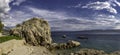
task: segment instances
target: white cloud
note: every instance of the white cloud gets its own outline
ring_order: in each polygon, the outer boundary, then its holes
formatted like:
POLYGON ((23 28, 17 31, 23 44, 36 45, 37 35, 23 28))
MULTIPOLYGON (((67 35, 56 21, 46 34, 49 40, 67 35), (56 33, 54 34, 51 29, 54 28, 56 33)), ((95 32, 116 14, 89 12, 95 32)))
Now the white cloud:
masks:
MULTIPOLYGON (((36 16, 44 18, 49 21, 51 27, 59 27, 60 29, 61 30, 66 30, 64 29, 69 30, 82 30, 88 28, 86 27, 90 25, 83 25, 86 24, 86 23, 90 23, 94 22, 91 20, 83 19, 79 17, 80 18, 76 17, 73 17, 68 15, 63 12, 52 11, 40 9, 31 7, 27 7, 27 11, 28 10, 32 13, 28 13, 24 11, 17 11, 11 12, 11 17, 12 15, 13 19, 8 19, 3 22, 5 25, 6 26, 14 26, 19 23, 21 23, 21 22, 30 18, 36 16), (72 20, 68 20, 71 19, 76 19, 74 21, 72 20), (76 22, 77 20, 78 24, 74 23, 75 22, 76 22), (84 24, 82 24, 80 23, 84 23, 84 24), (68 22, 69 21, 71 22, 68 22)), ((55 29, 58 30, 59 30, 59 29, 55 29)))
POLYGON ((120 2, 119 2, 116 0, 110 0, 108 1, 112 4, 117 4, 114 6, 120 6, 120 2))
POLYGON ((96 10, 103 10, 104 9, 111 13, 116 14, 118 13, 116 9, 113 7, 118 6, 120 7, 120 2, 119 2, 116 0, 108 0, 103 2, 98 1, 89 3, 84 6, 83 6, 80 4, 74 5, 76 6, 72 6, 70 7, 79 8, 86 8, 96 10))
POLYGON ((9 12, 11 8, 10 9, 9 3, 13 0, 0 0, 0 19, 8 18, 9 16, 7 13, 9 12))
POLYGON ((14 0, 15 2, 11 4, 18 6, 22 3, 26 1, 27 0, 14 0))
POLYGON ((113 26, 117 24, 115 23, 120 23, 120 20, 118 19, 113 15, 108 15, 102 14, 100 15, 96 14, 98 15, 94 15, 94 19, 92 20, 87 19, 82 17, 74 17, 70 16, 65 13, 52 11, 39 9, 35 8, 29 8, 29 10, 30 10, 35 14, 42 17, 46 18, 46 19, 50 21, 48 22, 52 25, 50 26, 57 29, 54 30, 80 30, 95 29, 106 29, 110 27, 114 27, 113 26))
POLYGON ((117 24, 115 23, 120 23, 120 20, 115 17, 116 16, 110 15, 101 15, 103 14, 99 15, 93 18, 96 20, 96 23, 104 26, 112 26, 117 24))
POLYGON ((113 4, 107 1, 103 2, 96 1, 98 2, 96 2, 90 3, 84 6, 82 6, 82 8, 86 8, 96 10, 101 10, 106 9, 108 12, 116 14, 118 13, 116 9, 111 6, 113 4))
POLYGON ((20 23, 24 21, 25 20, 29 19, 35 15, 22 11, 13 11, 15 12, 11 12, 10 15, 11 16, 13 17, 11 19, 7 19, 3 20, 4 25, 9 27, 10 26, 15 26, 15 25, 20 23))
POLYGON ((37 15, 37 16, 45 18, 50 18, 47 20, 55 20, 58 19, 56 20, 63 19, 67 19, 66 14, 63 12, 55 12, 47 10, 40 9, 29 7, 27 7, 29 11, 30 10, 32 13, 33 11, 33 14, 37 15))
POLYGON ((97 29, 106 29, 110 27, 114 27, 113 26, 117 24, 115 23, 120 23, 120 20, 116 19, 116 17, 112 15, 107 15, 103 14, 99 15, 98 14, 94 15, 94 19, 92 20, 87 19, 83 17, 74 17, 69 15, 64 12, 53 11, 40 9, 32 7, 26 7, 26 10, 30 11, 29 12, 29 13, 25 11, 17 11, 11 12, 11 16, 16 19, 12 19, 6 20, 4 22, 6 26, 14 26, 19 23, 21 23, 21 22, 26 20, 32 17, 38 16, 39 17, 45 18, 45 20, 48 20, 50 24, 50 25, 52 28, 52 30, 56 30, 63 31, 63 30, 66 31, 64 30, 69 31, 75 31, 82 30, 97 29))
POLYGON ((7 19, 3 21, 4 26, 11 27, 16 26, 14 25, 21 23, 16 19, 7 19))
POLYGON ((120 29, 120 25, 116 26, 115 25, 114 29, 120 29))

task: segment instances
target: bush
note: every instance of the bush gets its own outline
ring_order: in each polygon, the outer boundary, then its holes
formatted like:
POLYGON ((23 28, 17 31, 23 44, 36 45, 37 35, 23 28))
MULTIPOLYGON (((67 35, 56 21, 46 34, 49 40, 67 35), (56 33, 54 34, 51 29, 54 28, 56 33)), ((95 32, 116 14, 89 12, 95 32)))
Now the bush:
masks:
POLYGON ((2 32, 4 26, 0 20, 0 32, 2 32))
POLYGON ((19 40, 23 39, 22 38, 15 36, 2 36, 4 37, 0 37, 0 43, 7 41, 14 39, 19 40))

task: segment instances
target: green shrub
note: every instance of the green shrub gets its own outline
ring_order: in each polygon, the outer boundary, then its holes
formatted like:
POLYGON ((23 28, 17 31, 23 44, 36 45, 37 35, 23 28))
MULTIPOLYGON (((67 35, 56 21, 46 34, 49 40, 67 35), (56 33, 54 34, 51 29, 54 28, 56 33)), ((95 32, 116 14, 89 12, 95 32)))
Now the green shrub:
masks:
POLYGON ((0 43, 7 41, 14 39, 19 40, 23 39, 22 38, 15 36, 2 36, 4 37, 0 37, 0 43))
POLYGON ((0 33, 2 31, 4 26, 0 20, 0 33))

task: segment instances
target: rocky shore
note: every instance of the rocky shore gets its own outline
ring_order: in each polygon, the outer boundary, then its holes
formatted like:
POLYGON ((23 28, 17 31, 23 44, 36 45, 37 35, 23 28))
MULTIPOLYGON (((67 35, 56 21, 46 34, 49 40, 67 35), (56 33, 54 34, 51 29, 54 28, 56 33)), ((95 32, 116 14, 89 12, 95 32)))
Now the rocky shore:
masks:
POLYGON ((43 19, 36 18, 32 18, 32 19, 25 21, 21 24, 18 24, 15 28, 11 29, 9 33, 11 34, 9 35, 16 36, 23 38, 22 40, 12 40, 2 43, 0 43, 0 55, 120 55, 120 51, 113 52, 108 54, 109 53, 107 53, 102 50, 89 49, 83 48, 85 49, 80 49, 80 50, 75 52, 57 53, 54 51, 61 49, 68 49, 80 46, 80 42, 72 40, 69 41, 65 43, 53 43, 50 30, 50 26, 49 26, 48 22, 43 19))
POLYGON ((0 44, 0 55, 53 55, 48 49, 42 46, 35 46, 25 45, 25 41, 23 40, 17 40, 13 39, 15 40, 11 40, 0 44))
MULTIPOLYGON (((81 50, 73 53, 69 53, 68 55, 120 55, 120 51, 116 51, 111 53, 107 53, 102 50, 89 49, 83 48, 85 49, 79 49, 81 50)), ((66 55, 65 53, 64 55, 66 55)))

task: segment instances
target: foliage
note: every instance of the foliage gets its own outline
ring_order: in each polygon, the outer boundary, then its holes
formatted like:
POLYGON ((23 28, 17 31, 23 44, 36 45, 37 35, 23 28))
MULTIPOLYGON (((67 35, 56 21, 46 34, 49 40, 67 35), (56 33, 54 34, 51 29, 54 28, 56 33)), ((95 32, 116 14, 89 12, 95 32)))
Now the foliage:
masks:
POLYGON ((15 36, 2 36, 4 37, 0 37, 0 43, 7 41, 14 39, 19 40, 23 39, 22 38, 15 36))
POLYGON ((4 26, 0 20, 0 33, 2 31, 4 26))

